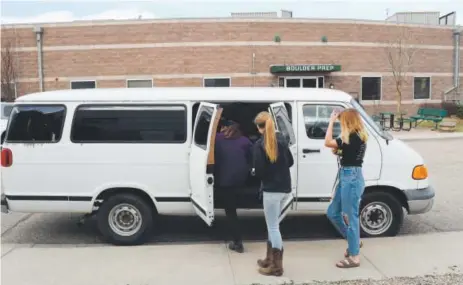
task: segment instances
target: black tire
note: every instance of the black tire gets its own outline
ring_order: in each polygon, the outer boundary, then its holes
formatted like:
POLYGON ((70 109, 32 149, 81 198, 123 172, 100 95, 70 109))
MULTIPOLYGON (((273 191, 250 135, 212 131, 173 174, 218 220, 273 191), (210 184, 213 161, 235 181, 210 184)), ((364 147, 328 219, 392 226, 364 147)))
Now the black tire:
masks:
POLYGON ((97 213, 97 222, 99 230, 106 241, 115 245, 138 245, 143 243, 149 235, 153 226, 153 219, 155 211, 152 206, 139 196, 126 193, 128 194, 117 194, 105 200, 97 213), (129 236, 120 235, 112 229, 109 223, 109 217, 111 210, 121 204, 129 204, 139 212, 141 217, 141 225, 139 229, 131 235, 129 236))
POLYGON ((396 236, 399 232, 402 226, 404 218, 404 213, 402 205, 400 202, 393 194, 381 191, 375 192, 365 193, 362 198, 360 206, 360 229, 362 237, 389 237, 396 236), (367 229, 367 224, 365 221, 365 217, 371 223, 370 217, 375 221, 378 216, 383 217, 381 210, 369 211, 374 215, 366 215, 362 216, 363 210, 367 211, 372 209, 372 203, 377 203, 376 205, 381 207, 387 211, 391 211, 392 215, 388 215, 393 219, 390 222, 386 222, 384 226, 381 231, 377 230, 375 234, 373 231, 367 229), (365 209, 367 205, 369 209, 365 209))

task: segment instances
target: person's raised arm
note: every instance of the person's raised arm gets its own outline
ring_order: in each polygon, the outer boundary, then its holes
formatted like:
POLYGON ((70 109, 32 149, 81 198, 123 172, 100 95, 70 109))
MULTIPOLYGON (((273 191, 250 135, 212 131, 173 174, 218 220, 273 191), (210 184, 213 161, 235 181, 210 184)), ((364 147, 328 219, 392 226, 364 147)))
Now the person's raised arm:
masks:
POLYGON ((338 144, 334 138, 333 140, 333 129, 334 123, 338 117, 340 115, 339 114, 335 109, 331 114, 329 123, 325 136, 325 146, 331 148, 338 148, 338 144))

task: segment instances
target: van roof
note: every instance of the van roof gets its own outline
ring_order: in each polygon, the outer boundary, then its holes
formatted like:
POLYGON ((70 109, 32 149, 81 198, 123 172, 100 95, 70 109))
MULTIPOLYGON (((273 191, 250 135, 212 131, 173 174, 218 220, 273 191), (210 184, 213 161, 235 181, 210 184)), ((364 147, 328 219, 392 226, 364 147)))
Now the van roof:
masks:
POLYGON ((16 99, 16 102, 102 102, 106 101, 111 102, 176 101, 238 101, 243 102, 270 101, 272 102, 292 100, 331 101, 337 101, 348 102, 353 98, 345 92, 333 89, 315 88, 290 88, 228 87, 205 88, 203 87, 171 87, 163 88, 155 87, 153 88, 110 88, 62 90, 40 92, 22 96, 16 99))

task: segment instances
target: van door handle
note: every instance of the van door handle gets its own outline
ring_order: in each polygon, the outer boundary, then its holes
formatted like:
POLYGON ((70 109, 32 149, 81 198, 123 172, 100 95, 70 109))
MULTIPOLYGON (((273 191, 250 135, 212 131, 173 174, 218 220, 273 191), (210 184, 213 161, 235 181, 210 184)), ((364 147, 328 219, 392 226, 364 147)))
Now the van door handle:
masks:
POLYGON ((303 149, 302 151, 304 154, 311 153, 320 153, 320 149, 303 149))

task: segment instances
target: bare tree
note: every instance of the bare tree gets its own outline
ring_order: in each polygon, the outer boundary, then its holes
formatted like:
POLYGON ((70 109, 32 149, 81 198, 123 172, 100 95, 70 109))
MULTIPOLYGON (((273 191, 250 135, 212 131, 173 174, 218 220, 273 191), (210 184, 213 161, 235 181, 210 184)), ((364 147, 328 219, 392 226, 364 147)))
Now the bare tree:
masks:
POLYGON ((2 39, 1 52, 1 100, 4 101, 11 102, 15 100, 16 96, 16 87, 18 76, 18 70, 16 54, 14 50, 16 46, 14 40, 7 38, 2 39))
POLYGON ((389 67, 393 77, 397 103, 397 111, 400 115, 401 112, 403 88, 407 83, 407 75, 411 68, 413 63, 413 59, 416 51, 412 44, 414 38, 411 32, 404 26, 401 27, 397 26, 397 36, 387 43, 385 49, 389 67))

